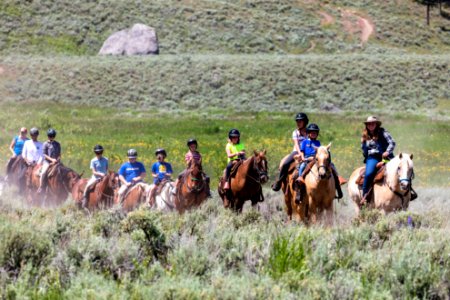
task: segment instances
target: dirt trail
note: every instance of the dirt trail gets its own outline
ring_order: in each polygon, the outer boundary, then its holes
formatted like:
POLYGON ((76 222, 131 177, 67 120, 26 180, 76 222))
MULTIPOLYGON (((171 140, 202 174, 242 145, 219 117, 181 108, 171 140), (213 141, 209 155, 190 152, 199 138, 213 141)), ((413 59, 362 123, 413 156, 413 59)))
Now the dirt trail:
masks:
POLYGON ((374 26, 370 20, 362 17, 352 11, 348 10, 343 10, 341 14, 343 18, 342 24, 343 24, 345 30, 351 34, 359 32, 361 44, 365 44, 374 32, 374 26), (357 22, 353 22, 356 18, 357 22))
POLYGON ((318 13, 323 17, 321 21, 321 25, 329 25, 334 23, 334 17, 329 14, 323 11, 319 11, 318 13))

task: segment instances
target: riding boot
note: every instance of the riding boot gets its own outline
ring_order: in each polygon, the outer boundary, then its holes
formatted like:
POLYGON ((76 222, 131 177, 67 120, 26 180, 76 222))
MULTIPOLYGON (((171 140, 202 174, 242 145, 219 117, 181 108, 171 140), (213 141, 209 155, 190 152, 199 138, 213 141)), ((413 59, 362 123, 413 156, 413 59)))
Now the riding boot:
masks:
POLYGON ((300 205, 302 201, 302 194, 304 190, 304 184, 300 182, 297 182, 296 186, 296 190, 295 203, 298 205, 300 205))
POLYGON ((299 176, 296 180, 297 183, 301 184, 305 184, 305 180, 303 175, 299 176))
POLYGON ((81 203, 81 207, 84 209, 86 209, 88 205, 88 200, 87 195, 83 195, 83 197, 81 203))
POLYGON ((335 186, 335 187, 337 194, 335 197, 336 199, 340 199, 344 196, 343 195, 341 187, 341 180, 338 175, 334 172, 332 172, 334 178, 335 186))
POLYGON ((273 191, 278 191, 280 190, 282 185, 282 181, 280 179, 276 181, 272 184, 272 186, 271 187, 273 191))

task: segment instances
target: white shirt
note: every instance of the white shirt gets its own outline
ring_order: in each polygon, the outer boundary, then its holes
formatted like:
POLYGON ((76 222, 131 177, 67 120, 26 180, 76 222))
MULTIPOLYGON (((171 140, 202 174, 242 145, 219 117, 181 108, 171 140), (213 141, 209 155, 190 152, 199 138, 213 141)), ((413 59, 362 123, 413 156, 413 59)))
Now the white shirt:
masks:
MULTIPOLYGON (((299 150, 301 146, 301 143, 307 138, 306 134, 305 136, 301 135, 300 131, 297 129, 296 129, 293 131, 292 138, 299 146, 299 150)), ((294 145, 293 151, 297 151, 296 150, 294 145)))
POLYGON ((41 163, 43 159, 43 145, 42 143, 38 141, 34 142, 33 140, 27 140, 24 144, 22 152, 22 157, 26 160, 30 162, 41 163))

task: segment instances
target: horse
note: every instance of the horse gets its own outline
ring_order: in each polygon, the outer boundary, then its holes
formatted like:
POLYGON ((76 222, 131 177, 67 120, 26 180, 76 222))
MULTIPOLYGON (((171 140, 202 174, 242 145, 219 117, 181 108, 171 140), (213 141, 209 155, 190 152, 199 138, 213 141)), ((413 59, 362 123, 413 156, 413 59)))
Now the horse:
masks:
POLYGON ((11 157, 7 164, 6 173, 7 177, 6 178, 8 183, 15 185, 18 187, 19 194, 24 194, 26 189, 26 173, 28 166, 25 160, 22 156, 11 157))
POLYGON ((195 207, 199 207, 208 197, 209 186, 208 182, 204 178, 201 163, 196 160, 192 160, 190 164, 187 169, 183 173, 183 175, 178 181, 174 202, 176 208, 179 213, 184 213, 185 211, 195 207))
POLYGON ((336 193, 335 180, 332 171, 331 160, 329 151, 331 144, 324 146, 317 147, 313 165, 305 177, 305 192, 300 189, 296 189, 292 199, 295 199, 296 193, 302 193, 302 200, 300 204, 295 203, 295 201, 290 202, 297 215, 297 220, 300 219, 306 224, 317 222, 324 212, 325 214, 325 221, 327 224, 331 224, 333 217, 333 202, 336 193))
POLYGON ((37 191, 40 185, 40 178, 37 174, 42 166, 38 165, 28 168, 27 173, 27 198, 30 203, 41 206, 55 206, 60 204, 67 198, 68 194, 72 193, 73 186, 81 179, 81 174, 76 173, 75 171, 59 163, 51 164, 48 171, 47 184, 46 192, 45 190, 42 195, 38 194, 37 191))
MULTIPOLYGON (((114 199, 115 191, 118 187, 118 174, 112 171, 108 171, 106 175, 97 181, 94 186, 91 187, 87 194, 87 203, 86 208, 90 211, 101 208, 111 207, 114 203, 114 199)), ((88 179, 80 179, 74 186, 72 190, 72 197, 79 206, 81 206, 83 198, 84 192, 88 179)))
POLYGON ((120 206, 124 212, 129 212, 137 208, 143 203, 147 203, 147 197, 149 188, 148 184, 142 182, 138 182, 128 188, 123 197, 122 201, 119 202, 119 198, 117 193, 115 193, 114 200, 115 204, 120 206))
MULTIPOLYGON (((172 182, 168 180, 160 182, 160 186, 156 187, 161 189, 155 196, 154 203, 149 203, 150 207, 159 211, 170 212, 176 210, 180 211, 176 205, 176 197, 174 191, 175 187, 174 187, 172 182)), ((155 187, 153 183, 149 188, 148 193, 155 187)))
MULTIPOLYGON (((413 163, 413 154, 400 153, 386 164, 386 167, 383 181, 374 183, 373 188, 373 195, 372 200, 367 205, 368 208, 381 210, 384 213, 388 213, 407 209, 411 198, 411 182, 414 176, 413 163)), ((362 209, 361 200, 363 195, 357 183, 357 179, 360 177, 360 173, 364 167, 360 167, 353 172, 349 180, 348 191, 351 198, 356 204, 356 213, 359 214, 361 207, 362 209)))
POLYGON ((268 181, 268 165, 266 157, 266 151, 254 151, 254 155, 242 162, 242 163, 238 168, 235 175, 231 175, 230 184, 230 190, 223 190, 224 176, 220 178, 218 190, 219 194, 222 199, 225 208, 230 208, 240 213, 246 200, 251 200, 252 206, 256 206, 257 203, 265 200, 262 191, 262 185, 268 181))

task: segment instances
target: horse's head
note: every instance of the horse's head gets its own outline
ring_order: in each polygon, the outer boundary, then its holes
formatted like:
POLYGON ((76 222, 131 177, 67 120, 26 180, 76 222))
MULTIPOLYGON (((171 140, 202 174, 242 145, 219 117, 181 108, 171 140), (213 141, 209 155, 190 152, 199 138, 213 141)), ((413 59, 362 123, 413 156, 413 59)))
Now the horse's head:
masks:
POLYGON ((400 188, 405 191, 409 189, 411 184, 411 180, 412 180, 414 176, 413 165, 413 154, 410 155, 405 153, 406 154, 400 153, 398 156, 399 162, 398 169, 397 167, 397 172, 399 180, 400 188))
POLYGON ((268 165, 266 155, 266 150, 260 151, 256 151, 255 149, 254 154, 254 167, 257 171, 259 175, 259 179, 262 184, 266 183, 269 179, 268 174, 268 165))
POLYGON ((329 150, 331 146, 331 142, 328 146, 321 146, 316 148, 316 154, 315 158, 317 163, 318 169, 318 175, 320 179, 324 179, 328 176, 327 175, 331 162, 331 158, 329 150))
POLYGON ((108 171, 106 176, 107 184, 110 188, 115 189, 119 187, 119 177, 118 173, 117 173, 113 171, 108 171))
POLYGON ((77 173, 74 171, 70 169, 68 169, 66 174, 65 179, 66 179, 68 183, 68 186, 71 190, 75 184, 80 180, 82 175, 77 173))
POLYGON ((189 161, 189 164, 188 169, 193 176, 197 177, 201 175, 202 173, 202 166, 200 161, 193 159, 189 161))

